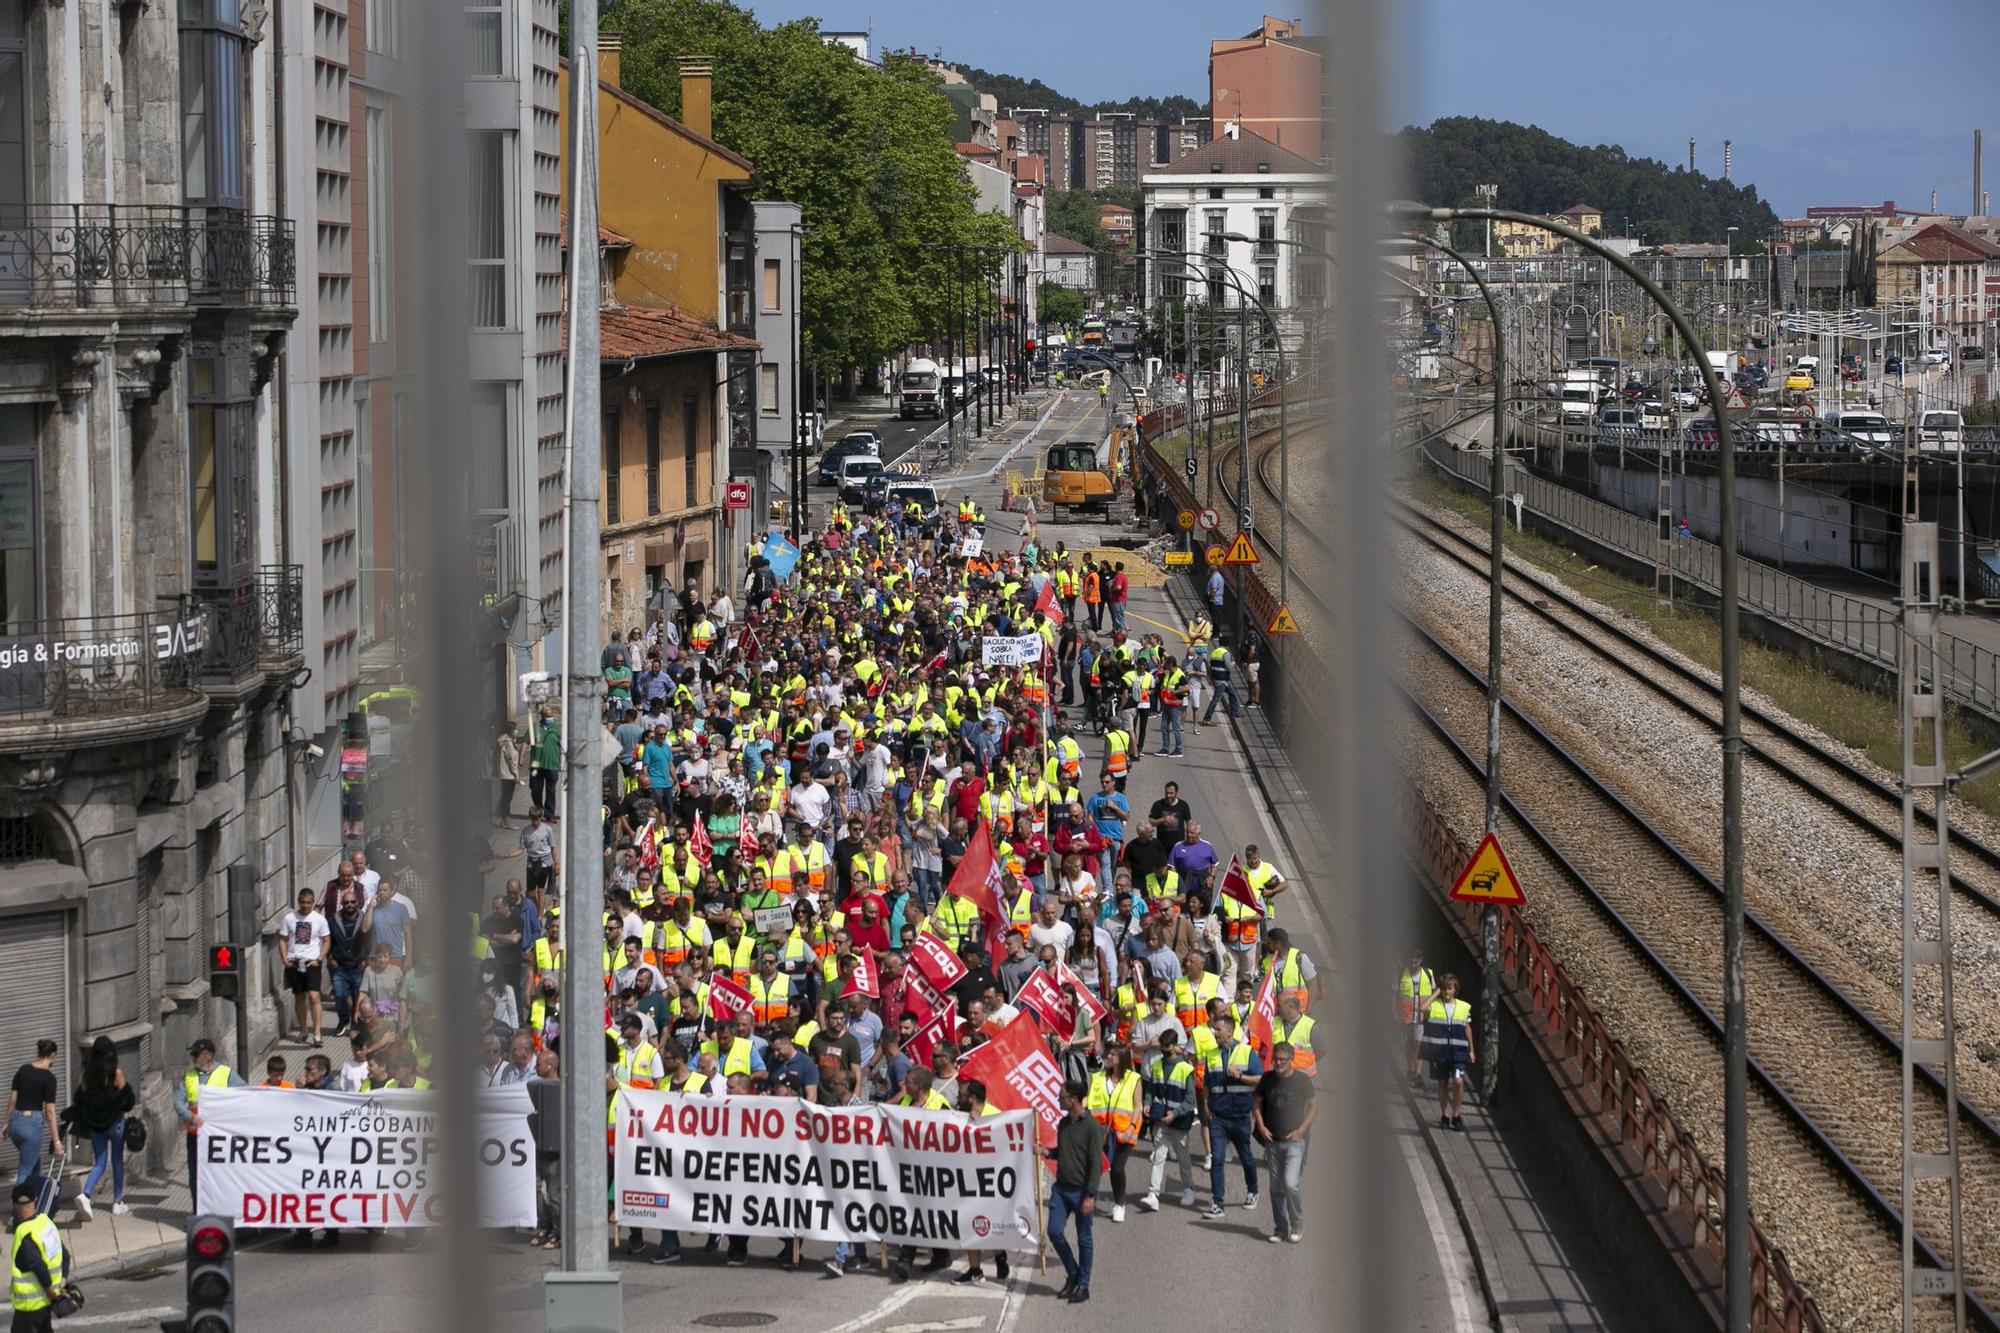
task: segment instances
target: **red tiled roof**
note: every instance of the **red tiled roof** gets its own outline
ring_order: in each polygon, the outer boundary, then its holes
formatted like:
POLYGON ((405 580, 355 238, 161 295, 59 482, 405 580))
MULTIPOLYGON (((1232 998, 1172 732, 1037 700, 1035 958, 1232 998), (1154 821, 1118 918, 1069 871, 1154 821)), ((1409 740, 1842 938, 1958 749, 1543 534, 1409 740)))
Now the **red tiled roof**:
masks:
POLYGON ((1918 230, 1906 243, 1925 260, 1962 262, 2000 257, 2000 249, 1969 233, 1944 223, 1933 223, 1918 230))
POLYGON ((1044 253, 1051 255, 1086 255, 1095 253, 1091 248, 1073 239, 1051 232, 1044 236, 1044 253))
POLYGON ((995 149, 986 146, 964 141, 959 141, 954 146, 956 151, 959 155, 967 157, 992 157, 996 155, 995 149))
MULTIPOLYGON (((600 246, 611 248, 629 248, 634 244, 631 239, 606 227, 600 223, 598 229, 600 246)), ((565 211, 561 217, 561 244, 566 249, 569 243, 569 216, 565 211)))
POLYGON ((1314 175, 1323 171, 1320 166, 1248 130, 1242 130, 1239 138, 1218 137, 1194 152, 1171 163, 1151 167, 1142 174, 1147 176, 1170 175, 1245 175, 1260 174, 1314 175), (1219 173, 1211 173, 1211 165, 1219 165, 1219 173))
POLYGON ((721 330, 717 326, 689 316, 674 308, 641 308, 620 306, 601 309, 601 361, 618 361, 657 358, 758 347, 756 340, 721 330))

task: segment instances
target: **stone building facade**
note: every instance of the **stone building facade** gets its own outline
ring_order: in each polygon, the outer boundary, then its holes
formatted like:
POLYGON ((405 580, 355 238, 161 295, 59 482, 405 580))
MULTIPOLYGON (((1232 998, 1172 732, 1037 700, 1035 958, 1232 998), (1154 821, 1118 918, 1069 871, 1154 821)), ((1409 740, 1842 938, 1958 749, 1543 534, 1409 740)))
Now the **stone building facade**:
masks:
MULTIPOLYGON (((298 874, 292 823, 303 748, 285 729, 288 696, 306 681, 299 553, 283 519, 293 450, 272 382, 295 322, 297 241, 278 178, 271 5, 250 0, 108 5, 0 0, 0 147, 0 271, 0 969, 7 995, 0 1064, 17 1065, 44 1036, 59 1042, 58 1083, 68 1089, 93 1038, 111 1038, 156 1130, 167 1131, 169 1087, 197 1035, 232 1049, 233 1010, 209 995, 207 949, 279 912, 298 874), (245 910, 232 923, 231 887, 245 910)), ((155 1152, 178 1151, 173 1133, 159 1132, 155 1152)), ((267 996, 269 979, 252 971, 253 998, 267 996)))

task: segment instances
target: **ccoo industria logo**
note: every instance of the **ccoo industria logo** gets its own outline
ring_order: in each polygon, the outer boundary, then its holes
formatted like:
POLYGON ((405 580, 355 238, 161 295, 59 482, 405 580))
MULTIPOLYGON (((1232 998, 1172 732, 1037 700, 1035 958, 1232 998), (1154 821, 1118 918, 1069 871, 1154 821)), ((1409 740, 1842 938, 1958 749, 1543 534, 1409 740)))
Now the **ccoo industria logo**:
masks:
POLYGON ((621 1195, 622 1207, 628 1211, 642 1211, 655 1216, 668 1212, 670 1201, 670 1194, 638 1190, 624 1190, 621 1195))

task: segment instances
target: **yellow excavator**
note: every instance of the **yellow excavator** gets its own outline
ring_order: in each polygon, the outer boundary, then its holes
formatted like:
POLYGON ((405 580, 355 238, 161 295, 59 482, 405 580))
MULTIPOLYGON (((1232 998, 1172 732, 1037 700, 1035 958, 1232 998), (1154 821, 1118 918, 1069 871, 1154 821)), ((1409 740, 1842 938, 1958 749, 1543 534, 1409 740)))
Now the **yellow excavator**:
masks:
POLYGON ((1102 445, 1087 438, 1073 438, 1051 445, 1044 458, 1043 499, 1052 513, 1062 506, 1091 512, 1107 512, 1118 488, 1118 480, 1124 473, 1137 429, 1129 420, 1122 420, 1102 445))

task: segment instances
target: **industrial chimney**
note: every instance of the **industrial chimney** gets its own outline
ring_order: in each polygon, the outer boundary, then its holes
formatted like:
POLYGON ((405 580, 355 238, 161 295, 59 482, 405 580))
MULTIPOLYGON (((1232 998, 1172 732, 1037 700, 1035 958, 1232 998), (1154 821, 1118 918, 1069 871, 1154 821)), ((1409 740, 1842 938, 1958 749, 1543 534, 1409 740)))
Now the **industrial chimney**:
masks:
POLYGON ((1723 153, 1723 164, 1722 177, 1725 181, 1730 179, 1732 166, 1732 141, 1725 138, 1723 153))
POLYGON ((1696 140, 1691 137, 1688 141, 1688 169, 1691 174, 1696 171, 1696 140))
POLYGON ((1983 215, 1984 208, 1982 183, 1983 151, 1983 132, 1977 128, 1973 132, 1972 205, 1975 214, 1983 215))

